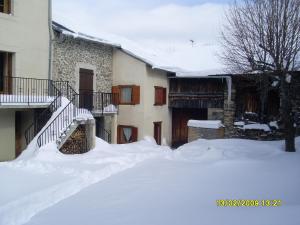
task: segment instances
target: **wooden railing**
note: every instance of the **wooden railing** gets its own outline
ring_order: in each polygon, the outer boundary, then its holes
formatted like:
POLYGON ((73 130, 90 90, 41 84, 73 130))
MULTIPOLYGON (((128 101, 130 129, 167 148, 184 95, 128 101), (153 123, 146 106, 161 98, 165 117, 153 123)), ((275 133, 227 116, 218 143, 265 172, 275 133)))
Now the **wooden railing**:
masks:
POLYGON ((169 95, 169 105, 170 107, 179 108, 223 108, 224 104, 224 92, 220 92, 210 93, 206 92, 202 93, 190 93, 192 92, 178 93, 170 92, 169 95))

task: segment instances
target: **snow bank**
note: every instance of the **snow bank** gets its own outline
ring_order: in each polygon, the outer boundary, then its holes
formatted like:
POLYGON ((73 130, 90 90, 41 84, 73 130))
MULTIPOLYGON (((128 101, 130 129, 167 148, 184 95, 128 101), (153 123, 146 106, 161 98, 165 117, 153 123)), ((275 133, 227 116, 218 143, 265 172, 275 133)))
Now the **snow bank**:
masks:
POLYGON ((270 126, 273 127, 275 127, 277 129, 279 128, 277 124, 277 122, 270 122, 268 126, 268 124, 264 124, 254 123, 247 124, 243 121, 238 121, 233 124, 239 128, 239 129, 246 130, 261 130, 267 132, 271 132, 271 130, 270 126))
POLYGON ((188 124, 188 127, 205 128, 214 129, 218 129, 222 127, 224 127, 224 126, 220 120, 189 120, 187 126, 188 124))
MULTIPOLYGON (((101 224, 110 225, 122 224, 139 225, 152 225, 181 224, 196 225, 202 224, 209 225, 223 224, 228 225, 240 225, 241 221, 248 225, 296 225, 300 224, 299 212, 300 208, 300 198, 299 194, 300 182, 298 178, 300 169, 300 153, 287 153, 283 151, 283 141, 265 142, 234 139, 227 140, 199 140, 183 146, 177 151, 170 152, 148 141, 144 141, 130 145, 112 146, 119 148, 120 152, 125 151, 129 154, 142 150, 147 155, 156 148, 162 153, 130 169, 114 175, 85 189, 36 215, 27 225, 39 225, 65 224, 80 225, 84 224, 95 225, 101 224), (282 200, 282 205, 278 207, 217 207, 215 202, 219 199, 256 199, 260 200, 277 199, 282 200)), ((300 138, 296 138, 297 149, 300 149, 300 138)))
MULTIPOLYGON (((38 149, 34 148, 33 144, 15 161, 3 164, 0 164, 0 175, 2 170, 15 170, 30 177, 30 183, 26 189, 21 192, 21 196, 12 191, 19 191, 7 189, 0 192, 0 199, 7 195, 12 196, 17 195, 16 199, 10 198, 2 202, 0 208, 0 225, 20 225, 28 222, 34 216, 40 212, 73 195, 85 188, 93 184, 101 181, 115 174, 132 167, 141 162, 167 152, 170 151, 169 147, 162 148, 151 141, 143 141, 128 145, 110 145, 101 139, 97 139, 96 144, 96 148, 85 154, 79 155, 64 155, 59 151, 54 143, 50 143, 38 149), (41 176, 50 181, 41 183, 41 176)), ((5 178, 8 182, 9 177, 3 177, 2 182, 6 183, 5 178)))
POLYGON ((244 125, 242 129, 247 130, 262 130, 266 132, 270 132, 271 131, 270 127, 266 124, 246 124, 248 125, 244 125))

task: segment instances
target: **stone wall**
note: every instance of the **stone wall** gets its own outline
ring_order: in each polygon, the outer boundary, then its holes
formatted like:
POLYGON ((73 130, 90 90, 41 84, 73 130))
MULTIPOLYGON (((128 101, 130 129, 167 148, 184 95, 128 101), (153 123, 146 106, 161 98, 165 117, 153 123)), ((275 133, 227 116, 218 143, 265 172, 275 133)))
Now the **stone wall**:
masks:
POLYGON ((188 127, 188 142, 191 142, 200 139, 219 139, 224 138, 225 129, 223 128, 214 129, 206 128, 188 127))
POLYGON ((234 84, 232 84, 231 99, 231 101, 228 101, 228 92, 227 87, 225 87, 224 94, 224 119, 223 123, 225 127, 225 137, 228 138, 233 136, 234 132, 234 128, 235 112, 235 101, 236 91, 234 87, 234 84))
POLYGON ((208 108, 208 118, 206 119, 211 120, 219 120, 223 121, 224 119, 224 109, 222 108, 208 108))
POLYGON ((54 32, 53 48, 52 75, 54 80, 60 80, 69 81, 72 87, 77 91, 79 86, 79 70, 80 68, 93 70, 96 77, 94 86, 96 87, 94 91, 111 92, 112 82, 113 51, 113 47, 106 45, 85 40, 79 39, 56 32, 54 32))

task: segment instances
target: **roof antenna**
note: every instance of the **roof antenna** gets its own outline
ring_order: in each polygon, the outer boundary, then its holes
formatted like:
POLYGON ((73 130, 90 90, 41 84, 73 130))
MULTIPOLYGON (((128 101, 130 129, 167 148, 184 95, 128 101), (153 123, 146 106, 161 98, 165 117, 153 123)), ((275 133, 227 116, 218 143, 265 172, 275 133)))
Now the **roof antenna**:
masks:
POLYGON ((193 48, 194 46, 195 41, 193 39, 192 38, 190 41, 192 45, 193 48))

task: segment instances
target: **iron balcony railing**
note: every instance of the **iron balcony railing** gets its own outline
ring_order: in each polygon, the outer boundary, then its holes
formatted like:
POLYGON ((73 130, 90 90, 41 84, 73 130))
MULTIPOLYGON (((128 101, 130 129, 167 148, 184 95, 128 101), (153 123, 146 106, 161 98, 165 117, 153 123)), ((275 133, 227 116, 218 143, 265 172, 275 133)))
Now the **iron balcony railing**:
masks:
MULTIPOLYGON (((48 125, 48 129, 44 130, 39 137, 39 144, 42 145, 45 141, 45 133, 56 132, 56 138, 58 138, 59 133, 55 131, 60 131, 71 124, 73 119, 83 113, 91 113, 88 111, 99 114, 112 113, 117 113, 118 109, 117 105, 113 103, 117 98, 117 94, 96 92, 82 94, 78 95, 70 85, 68 81, 54 81, 47 79, 42 79, 17 77, 0 76, 0 106, 20 105, 21 106, 26 104, 46 107, 40 115, 34 119, 33 123, 25 130, 25 138, 28 145, 41 130, 49 120, 54 112, 62 105, 62 97, 66 97, 70 102, 52 122, 48 125), (70 108, 72 108, 72 113, 70 112, 70 108)), ((109 142, 111 141, 110 133, 106 131, 103 131, 103 139, 109 142)))
POLYGON ((117 97, 118 99, 118 94, 114 93, 94 92, 85 92, 84 94, 80 94, 79 97, 79 107, 81 108, 85 108, 89 110, 94 114, 102 114, 117 113, 118 111, 118 106, 116 103, 117 97))
POLYGON ((47 104, 53 102, 57 94, 55 88, 53 88, 53 84, 51 80, 45 79, 28 78, 18 77, 0 76, 0 105, 19 104, 42 104, 46 103, 47 104))

